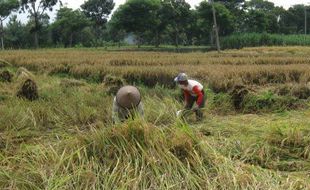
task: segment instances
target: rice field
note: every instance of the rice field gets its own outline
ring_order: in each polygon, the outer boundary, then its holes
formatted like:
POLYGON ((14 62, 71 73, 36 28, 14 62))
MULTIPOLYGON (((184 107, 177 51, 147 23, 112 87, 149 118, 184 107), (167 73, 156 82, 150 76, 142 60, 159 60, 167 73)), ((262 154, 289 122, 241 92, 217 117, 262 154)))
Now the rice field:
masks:
POLYGON ((310 56, 310 47, 264 47, 225 51, 220 54, 214 52, 202 53, 194 53, 122 52, 86 49, 53 50, 49 49, 36 51, 26 50, 0 52, 0 189, 7 189, 293 189, 309 189, 310 172, 310 56), (179 91, 173 82, 175 75, 182 71, 203 82, 208 99, 203 122, 197 122, 190 116, 186 122, 179 121, 174 113, 183 107, 179 91), (145 117, 114 126, 111 121, 112 100, 115 89, 124 84, 136 84, 141 91, 145 108, 145 117), (34 81, 38 93, 38 99, 31 101, 17 96, 26 77, 34 81))

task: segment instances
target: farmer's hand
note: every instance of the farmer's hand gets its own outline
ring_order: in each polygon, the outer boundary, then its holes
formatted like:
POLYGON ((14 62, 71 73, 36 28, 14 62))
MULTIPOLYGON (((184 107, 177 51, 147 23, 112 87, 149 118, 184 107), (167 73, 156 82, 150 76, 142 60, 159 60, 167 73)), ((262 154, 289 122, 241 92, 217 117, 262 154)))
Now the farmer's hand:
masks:
POLYGON ((177 117, 179 118, 183 116, 183 114, 184 110, 180 110, 176 112, 177 117))
POLYGON ((193 109, 192 107, 192 111, 198 111, 199 109, 199 105, 198 104, 194 104, 193 109))

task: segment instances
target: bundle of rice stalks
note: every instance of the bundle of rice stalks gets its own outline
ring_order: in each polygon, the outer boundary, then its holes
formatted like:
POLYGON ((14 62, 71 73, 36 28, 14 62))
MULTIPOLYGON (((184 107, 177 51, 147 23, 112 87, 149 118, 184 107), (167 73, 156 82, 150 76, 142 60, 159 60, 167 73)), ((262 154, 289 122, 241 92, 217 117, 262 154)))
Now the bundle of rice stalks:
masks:
POLYGON ((178 74, 174 72, 170 72, 169 68, 161 69, 163 68, 157 67, 149 67, 149 68, 141 70, 136 70, 138 69, 133 70, 129 70, 123 71, 123 76, 125 80, 131 84, 134 83, 140 83, 148 87, 152 88, 156 86, 157 85, 173 88, 175 87, 175 83, 173 79, 173 78, 178 74))
POLYGON ((20 69, 19 67, 16 73, 17 80, 20 80, 22 78, 33 78, 31 79, 35 78, 33 74, 25 68, 24 67, 20 67, 20 69))
POLYGON ((310 87, 309 87, 306 85, 297 85, 293 87, 292 90, 292 95, 300 99, 308 99, 310 96, 310 87))
POLYGON ((237 110, 241 109, 242 104, 246 95, 249 93, 249 89, 246 86, 242 85, 235 85, 231 91, 230 93, 232 97, 232 99, 234 106, 237 110))
POLYGON ((310 85, 306 84, 286 84, 279 87, 275 90, 275 94, 276 93, 281 96, 293 96, 299 99, 305 99, 305 100, 309 98, 310 96, 310 85))
POLYGON ((106 77, 105 75, 104 81, 103 81, 105 85, 110 86, 122 86, 126 83, 125 82, 123 78, 111 75, 107 75, 106 77))
POLYGON ((290 84, 285 84, 283 85, 282 85, 278 87, 275 89, 275 93, 281 96, 287 96, 291 94, 291 91, 293 86, 290 84))
POLYGON ((110 75, 106 75, 108 76, 105 76, 103 83, 107 90, 107 94, 112 95, 116 95, 117 91, 123 86, 125 85, 125 82, 123 78, 115 76, 110 75))
POLYGON ((121 87, 117 86, 110 86, 112 87, 108 87, 107 92, 108 95, 116 95, 118 91, 121 87))
POLYGON ((28 78, 24 80, 21 80, 17 89, 17 94, 16 92, 17 97, 22 98, 24 98, 31 101, 37 100, 39 98, 37 85, 35 81, 29 78, 28 78))
POLYGON ((224 79, 226 78, 223 76, 214 76, 214 78, 210 78, 209 82, 209 86, 212 91, 216 93, 225 93, 229 92, 232 88, 238 84, 242 83, 239 78, 224 79))
POLYGON ((190 138, 188 134, 184 133, 176 132, 174 136, 170 138, 170 142, 169 140, 170 145, 170 149, 169 149, 172 154, 177 157, 180 161, 185 162, 192 156, 191 154, 195 151, 194 148, 194 142, 192 138, 190 138))
POLYGON ((12 82, 13 74, 7 70, 3 70, 5 71, 1 71, 0 74, 0 82, 12 82))
POLYGON ((36 84, 34 75, 29 71, 25 68, 21 67, 17 69, 16 76, 16 88, 15 86, 16 92, 16 96, 20 98, 24 98, 31 101, 37 100, 39 97, 38 93, 38 89, 37 84, 36 84))
POLYGON ((7 67, 13 66, 10 64, 10 63, 4 60, 0 59, 0 68, 7 67))
POLYGON ((60 86, 67 88, 72 87, 79 87, 84 86, 87 84, 83 81, 82 81, 74 79, 62 79, 60 83, 60 86))

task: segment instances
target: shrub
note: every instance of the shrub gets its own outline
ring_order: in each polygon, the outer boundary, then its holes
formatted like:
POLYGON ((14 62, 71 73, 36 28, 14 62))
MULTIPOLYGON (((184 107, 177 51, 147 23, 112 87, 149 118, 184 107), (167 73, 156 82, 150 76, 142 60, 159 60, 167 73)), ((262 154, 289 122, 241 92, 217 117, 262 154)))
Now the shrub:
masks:
POLYGON ((276 34, 260 33, 262 34, 256 33, 242 33, 238 34, 234 34, 226 37, 222 37, 221 40, 221 47, 224 49, 238 49, 246 47, 270 46, 297 46, 303 45, 305 46, 310 45, 310 38, 309 36, 301 35, 286 35, 276 34))

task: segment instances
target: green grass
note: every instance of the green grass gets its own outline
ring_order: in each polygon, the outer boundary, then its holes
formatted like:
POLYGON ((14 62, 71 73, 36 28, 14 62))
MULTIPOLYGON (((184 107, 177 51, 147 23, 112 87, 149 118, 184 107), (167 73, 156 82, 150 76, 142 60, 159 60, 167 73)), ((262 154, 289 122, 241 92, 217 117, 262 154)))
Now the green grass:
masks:
MULTIPOLYGON (((38 74, 36 78, 39 88, 40 100, 31 102, 14 97, 14 83, 0 83, 0 147, 0 189, 7 189, 309 189, 310 151, 310 118, 309 108, 292 111, 272 112, 257 114, 239 114, 233 111, 229 95, 218 95, 208 90, 209 104, 204 111, 206 115, 204 122, 198 123, 191 121, 184 123, 175 118, 175 112, 183 106, 177 99, 179 91, 173 89, 169 90, 158 86, 152 89, 140 86, 145 106, 145 120, 139 119, 115 126, 111 124, 111 110, 113 97, 106 94, 107 87, 101 84, 84 82, 80 85, 71 85, 65 77, 51 76, 38 74)), ((272 99, 271 95, 265 94, 260 99, 272 99)), ((303 104, 310 104, 306 100, 303 104)))

